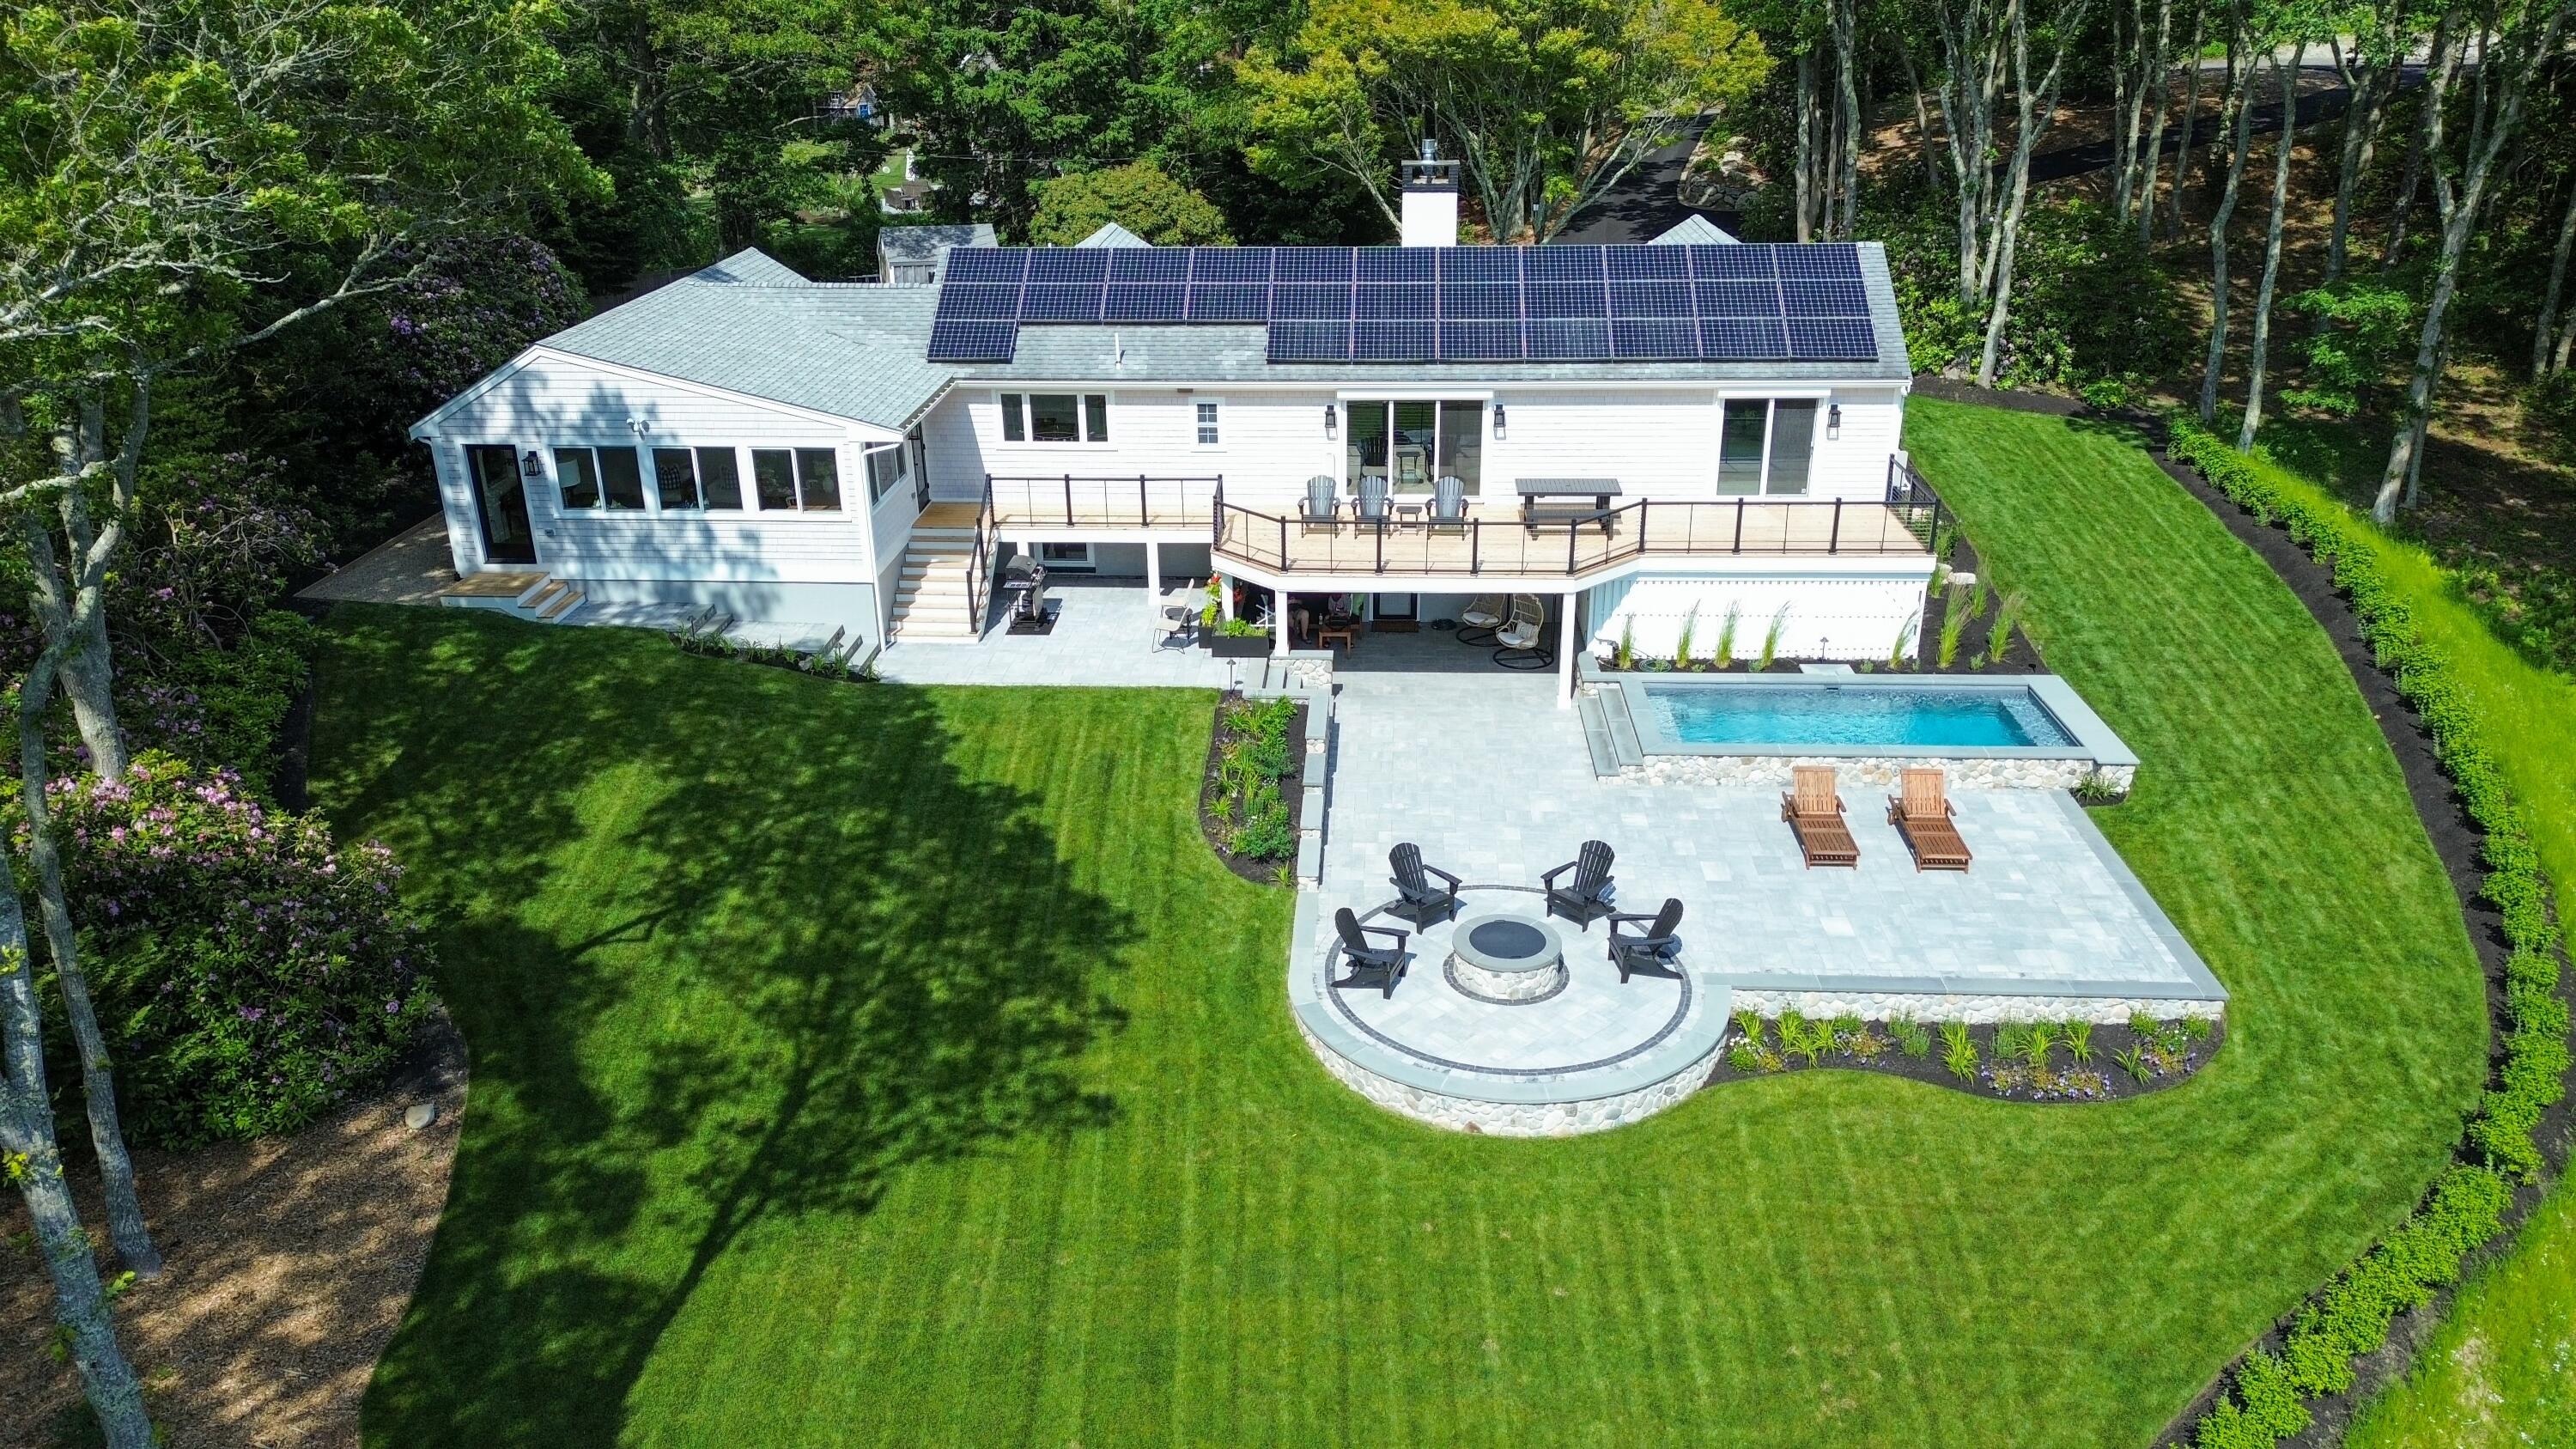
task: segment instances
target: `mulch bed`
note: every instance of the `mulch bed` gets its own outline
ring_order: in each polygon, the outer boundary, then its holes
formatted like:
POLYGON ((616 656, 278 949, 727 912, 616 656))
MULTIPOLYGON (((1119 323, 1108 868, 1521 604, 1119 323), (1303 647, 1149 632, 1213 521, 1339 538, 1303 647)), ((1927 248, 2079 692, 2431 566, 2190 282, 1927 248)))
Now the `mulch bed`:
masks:
MULTIPOLYGON (((2077 1095, 2040 1096, 2028 1090, 1997 1091, 1989 1077, 1999 1058, 1995 1049, 1996 1027, 1980 1025, 1968 1028, 1979 1057, 1976 1079, 1964 1080, 1951 1073, 1942 1062, 1943 1045, 1937 1023, 1924 1023, 1933 1034, 1929 1054, 1921 1059, 1908 1057, 1893 1045, 1868 1061, 1843 1051, 1829 1052, 1812 1068, 1798 1055, 1785 1053, 1781 1070, 1741 1070, 1728 1060, 1730 1049, 1742 1036, 1733 1026, 1705 1085, 1767 1079, 1811 1071, 1851 1071, 1898 1077, 1983 1098, 2031 1103, 2087 1103, 2145 1096, 2183 1083, 2214 1057, 2225 1037, 2224 1021, 2212 1020, 2208 1036, 2189 1041, 2175 1070, 2140 1082, 2115 1063, 2115 1054, 2141 1045, 2143 1039, 2126 1024, 2097 1024, 2090 1038, 2092 1061, 2080 1068, 2103 1076, 2100 1090, 2077 1095)), ((2061 1037, 2050 1053, 2050 1069, 2062 1074, 2076 1066, 2061 1037)), ((1882 1039, 1890 1037, 1885 1021, 1873 1019, 1864 1025, 1882 1039)), ((1777 1022, 1766 1026, 1765 1042, 1777 1049, 1777 1022)))
MULTIPOLYGON (((1211 808, 1219 796, 1218 771, 1224 745, 1243 735, 1230 724, 1229 708, 1244 702, 1241 694, 1231 693, 1219 697, 1209 750, 1204 761, 1198 813, 1202 834, 1210 849, 1229 870, 1245 880, 1264 885, 1279 885, 1281 871, 1294 865, 1294 851, 1281 858, 1264 860, 1234 854, 1227 842, 1233 826, 1219 820, 1211 808)), ((1304 825, 1302 775, 1307 705, 1296 705, 1288 730, 1292 751, 1292 773, 1278 784, 1289 816, 1292 842, 1304 825)))

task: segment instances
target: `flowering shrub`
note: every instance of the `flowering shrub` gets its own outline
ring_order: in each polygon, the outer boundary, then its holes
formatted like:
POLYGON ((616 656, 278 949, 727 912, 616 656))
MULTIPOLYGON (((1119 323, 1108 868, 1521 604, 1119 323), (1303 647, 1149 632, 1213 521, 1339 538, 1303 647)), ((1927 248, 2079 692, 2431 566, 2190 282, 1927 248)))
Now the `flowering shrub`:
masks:
POLYGON ((174 757, 156 753, 137 758, 123 782, 88 776, 56 780, 51 790, 72 902, 88 945, 101 1023, 119 1060, 120 1097, 130 1131, 147 1140, 176 1145, 293 1131, 378 1079, 436 1004, 427 975, 432 960, 420 923, 397 898, 398 869, 381 845, 337 849, 321 818, 274 811, 243 794, 232 772, 198 772, 174 757))

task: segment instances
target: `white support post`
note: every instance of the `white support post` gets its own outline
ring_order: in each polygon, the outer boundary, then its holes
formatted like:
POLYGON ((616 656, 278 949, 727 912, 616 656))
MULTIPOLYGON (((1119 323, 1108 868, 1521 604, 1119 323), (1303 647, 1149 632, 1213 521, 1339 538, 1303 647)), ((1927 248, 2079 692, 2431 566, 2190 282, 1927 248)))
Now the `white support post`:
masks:
POLYGON ((1573 698, 1577 628, 1580 594, 1570 592, 1563 596, 1562 611, 1560 622, 1559 707, 1570 707, 1573 698))
POLYGON ((1216 574, 1214 578, 1218 591, 1222 621, 1231 623, 1236 616, 1234 598, 1234 582, 1229 575, 1216 574))
POLYGON ((1291 648, 1290 623, 1290 612, 1287 606, 1287 596, 1284 590, 1273 590, 1273 621, 1275 629, 1275 654, 1285 656, 1291 648))
POLYGON ((1162 589, 1158 543, 1149 540, 1145 545, 1146 577, 1148 592, 1149 638, 1153 646, 1159 648, 1165 636, 1166 625, 1163 618, 1162 589))

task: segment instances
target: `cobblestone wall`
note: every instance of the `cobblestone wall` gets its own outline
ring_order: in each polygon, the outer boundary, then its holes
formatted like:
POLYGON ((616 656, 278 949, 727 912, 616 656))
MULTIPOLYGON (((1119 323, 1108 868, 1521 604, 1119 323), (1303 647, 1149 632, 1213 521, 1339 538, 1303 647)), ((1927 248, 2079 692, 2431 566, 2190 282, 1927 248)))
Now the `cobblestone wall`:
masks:
POLYGON ((1497 1103, 1452 1096, 1402 1084, 1367 1069, 1325 1046, 1299 1018, 1298 1032, 1329 1074, 1375 1104, 1418 1121, 1451 1130, 1514 1137, 1570 1136, 1610 1129, 1649 1117, 1680 1102, 1699 1088, 1712 1070, 1716 1047, 1668 1079, 1625 1094, 1586 1101, 1544 1104, 1497 1103))

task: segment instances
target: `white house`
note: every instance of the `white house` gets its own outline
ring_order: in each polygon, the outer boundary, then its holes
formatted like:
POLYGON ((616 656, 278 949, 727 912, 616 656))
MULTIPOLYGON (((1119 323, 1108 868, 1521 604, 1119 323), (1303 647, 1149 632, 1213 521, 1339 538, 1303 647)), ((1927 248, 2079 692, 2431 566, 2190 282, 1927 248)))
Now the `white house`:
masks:
MULTIPOLYGON (((1378 620, 1451 618, 1475 594, 1539 595, 1560 669, 1587 639, 1661 651, 1694 613, 1704 641, 1733 612, 1749 651, 1776 622, 1786 655, 1863 659, 1911 646, 1930 573, 1930 500, 1898 452, 1909 371, 1883 251, 1878 245, 1739 246, 1702 225, 1657 245, 1606 248, 1457 246, 1454 162, 1407 165, 1405 247, 1152 248, 1119 234, 1082 248, 956 248, 935 287, 814 283, 749 250, 539 342, 413 427, 434 454, 460 587, 529 600, 559 619, 595 602, 719 605, 742 619, 839 624, 878 640, 978 647, 994 564, 1006 549, 1038 553, 1050 568, 1161 581, 1222 575, 1248 598, 1333 594, 1378 620)), ((1277 647, 1289 646, 1289 609, 1272 608, 1277 647)))

